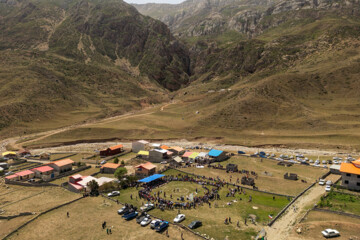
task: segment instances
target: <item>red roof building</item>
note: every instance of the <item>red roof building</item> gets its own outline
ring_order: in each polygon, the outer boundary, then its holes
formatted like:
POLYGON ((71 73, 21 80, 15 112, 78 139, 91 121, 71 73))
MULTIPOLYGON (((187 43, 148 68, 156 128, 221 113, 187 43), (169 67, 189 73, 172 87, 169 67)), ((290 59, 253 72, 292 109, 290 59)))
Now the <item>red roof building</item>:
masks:
POLYGON ((106 149, 100 151, 100 156, 104 156, 102 157, 108 156, 112 156, 120 153, 123 152, 123 146, 122 144, 118 144, 120 145, 113 146, 106 149))

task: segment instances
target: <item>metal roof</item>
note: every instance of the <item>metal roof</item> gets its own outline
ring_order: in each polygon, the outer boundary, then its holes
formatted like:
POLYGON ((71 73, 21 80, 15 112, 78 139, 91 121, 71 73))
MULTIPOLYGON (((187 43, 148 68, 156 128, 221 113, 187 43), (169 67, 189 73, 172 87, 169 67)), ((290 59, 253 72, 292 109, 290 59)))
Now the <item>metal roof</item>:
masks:
POLYGON ((213 157, 217 157, 224 151, 212 149, 209 153, 209 156, 213 157))
POLYGON ((166 175, 160 174, 154 174, 154 175, 147 177, 138 181, 139 182, 144 183, 148 183, 160 178, 164 177, 166 175))

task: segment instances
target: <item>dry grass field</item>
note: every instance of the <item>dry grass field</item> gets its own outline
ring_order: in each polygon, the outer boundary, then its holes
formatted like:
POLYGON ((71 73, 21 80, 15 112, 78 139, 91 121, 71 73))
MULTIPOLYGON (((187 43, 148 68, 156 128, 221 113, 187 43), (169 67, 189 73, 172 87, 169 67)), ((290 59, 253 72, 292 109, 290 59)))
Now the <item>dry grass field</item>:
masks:
POLYGON ((126 221, 117 214, 117 210, 122 206, 100 197, 95 198, 86 198, 69 205, 53 211, 47 214, 42 216, 28 225, 10 238, 11 239, 100 239, 121 239, 132 240, 145 239, 150 240, 173 239, 181 239, 181 233, 183 233, 184 239, 189 240, 200 239, 194 235, 175 226, 170 226, 168 231, 170 238, 166 237, 164 233, 158 233, 150 229, 150 226, 142 227, 134 221, 126 221), (107 226, 112 228, 112 235, 107 235, 105 230, 102 229, 101 224, 106 220, 107 226), (70 215, 69 219, 65 216, 68 211, 70 215))
POLYGON ((360 220, 358 219, 340 215, 331 213, 319 212, 315 211, 311 211, 304 222, 295 227, 292 235, 292 239, 307 240, 313 240, 324 239, 321 233, 324 229, 329 228, 335 229, 340 232, 341 236, 335 239, 346 240, 351 239, 356 240, 360 239, 359 234, 360 220), (295 233, 296 228, 302 228, 302 234, 295 233))
MULTIPOLYGON (((0 208, 3 212, 2 215, 7 216, 16 215, 23 212, 31 212, 35 214, 35 215, 41 212, 61 204, 75 199, 79 197, 79 195, 70 192, 62 188, 52 187, 26 187, 9 185, 9 189, 2 186, 0 187, 1 191, 0 198, 0 208)), ((25 216, 8 220, 0 220, 0 225, 5 227, 0 227, 0 237, 4 236, 12 230, 33 217, 34 216, 25 216)))
MULTIPOLYGON (((254 158, 239 156, 235 156, 220 164, 225 167, 229 163, 237 164, 239 170, 244 169, 250 171, 254 171, 258 174, 258 178, 255 181, 256 185, 260 190, 264 190, 281 194, 285 194, 293 196, 297 195, 317 179, 321 176, 325 174, 328 170, 322 168, 318 168, 296 164, 290 167, 286 167, 277 165, 278 162, 273 160, 258 158, 254 158), (283 176, 286 172, 299 174, 298 175, 299 180, 295 181, 289 180, 285 180, 283 176), (305 179, 307 183, 300 182, 305 179)), ((228 173, 224 170, 210 169, 205 166, 205 168, 197 168, 193 167, 180 169, 186 172, 209 177, 220 177, 230 183, 230 176, 232 176, 232 183, 236 182, 237 178, 241 179, 242 176, 246 176, 246 174, 234 173, 228 173)))

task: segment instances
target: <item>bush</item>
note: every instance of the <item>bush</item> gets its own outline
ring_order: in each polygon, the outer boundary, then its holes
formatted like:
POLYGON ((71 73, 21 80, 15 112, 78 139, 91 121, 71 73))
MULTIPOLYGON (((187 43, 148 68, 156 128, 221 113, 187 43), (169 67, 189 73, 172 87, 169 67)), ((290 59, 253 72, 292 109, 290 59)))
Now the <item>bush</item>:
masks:
POLYGON ((114 163, 118 164, 119 163, 119 159, 117 158, 115 158, 114 161, 114 163))

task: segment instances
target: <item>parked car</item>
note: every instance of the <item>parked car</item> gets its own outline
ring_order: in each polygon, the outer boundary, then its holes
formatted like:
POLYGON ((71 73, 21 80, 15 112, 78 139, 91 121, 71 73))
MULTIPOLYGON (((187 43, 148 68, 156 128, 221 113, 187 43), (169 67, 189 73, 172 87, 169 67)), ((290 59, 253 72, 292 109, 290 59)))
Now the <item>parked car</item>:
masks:
POLYGON ((306 165, 310 165, 310 164, 304 161, 302 161, 301 164, 306 165))
POLYGON ((329 164, 332 164, 332 160, 327 160, 328 165, 329 164))
POLYGON ((191 229, 194 229, 199 227, 202 226, 202 222, 197 220, 196 220, 192 222, 187 226, 191 229))
POLYGON ((112 191, 112 192, 107 194, 108 198, 109 197, 119 196, 120 195, 120 191, 112 191))
POLYGON ((322 164, 327 164, 326 160, 324 160, 323 159, 322 164))
POLYGON ((334 229, 327 229, 321 232, 325 238, 336 237, 340 236, 340 235, 339 231, 338 231, 334 229))
POLYGON ((332 186, 333 184, 334 183, 330 180, 329 179, 326 183, 327 186, 332 186))
POLYGON ((162 161, 161 164, 167 164, 167 161, 162 161))
POLYGON ((325 185, 325 180, 324 179, 320 179, 319 181, 319 185, 325 185))
POLYGON ((152 220, 150 224, 150 228, 153 229, 155 229, 162 221, 158 219, 154 219, 156 220, 152 220))
POLYGON ((336 160, 334 160, 333 162, 334 164, 338 164, 340 163, 336 160))
POLYGON ((12 172, 10 171, 6 173, 5 172, 5 176, 9 176, 15 173, 12 172))
POLYGON ((131 212, 127 214, 122 216, 124 219, 128 221, 134 219, 136 216, 137 218, 138 212, 134 211, 135 212, 131 212))
POLYGON ((174 222, 177 223, 179 223, 185 219, 185 215, 183 214, 179 214, 174 218, 174 222))
POLYGON ((146 203, 145 205, 140 208, 141 210, 146 212, 150 210, 154 209, 154 204, 150 203, 146 203))
POLYGON ((146 225, 150 224, 151 220, 152 221, 150 217, 147 217, 143 219, 140 224, 142 226, 148 226, 146 225))
POLYGON ((313 163, 315 162, 311 159, 310 158, 309 163, 313 163))
POLYGON ((165 221, 163 221, 157 226, 156 226, 155 230, 158 232, 162 232, 164 230, 169 226, 169 222, 165 221))
POLYGON ((139 225, 145 218, 147 218, 149 215, 144 212, 143 213, 137 216, 136 219, 136 221, 139 225))
POLYGON ((106 163, 106 160, 104 160, 100 162, 100 165, 102 165, 106 163))
POLYGON ((125 206, 123 207, 117 211, 119 215, 125 214, 126 210, 128 213, 129 209, 129 208, 125 206))
POLYGON ((327 185, 325 188, 326 193, 327 192, 330 192, 331 190, 331 186, 327 185))

